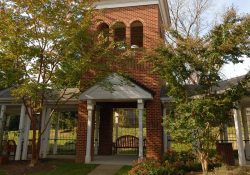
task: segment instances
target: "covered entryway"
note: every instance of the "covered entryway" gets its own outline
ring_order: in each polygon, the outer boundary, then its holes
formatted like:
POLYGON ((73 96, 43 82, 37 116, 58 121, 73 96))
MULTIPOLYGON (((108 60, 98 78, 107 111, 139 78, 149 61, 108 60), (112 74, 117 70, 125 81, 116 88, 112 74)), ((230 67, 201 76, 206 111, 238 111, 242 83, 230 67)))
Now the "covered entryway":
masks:
MULTIPOLYGON (((110 87, 105 87, 98 84, 92 87, 80 95, 80 100, 87 102, 86 106, 82 106, 87 108, 87 128, 85 156, 85 163, 89 163, 96 160, 94 156, 94 152, 98 155, 113 155, 113 113, 114 109, 121 108, 126 108, 137 109, 138 113, 138 137, 139 141, 138 150, 138 155, 136 158, 142 159, 144 154, 143 153, 144 142, 143 133, 143 118, 145 106, 145 102, 154 98, 151 93, 143 88, 139 85, 121 76, 115 74, 108 77, 106 82, 110 83, 110 87)), ((80 116, 81 112, 85 112, 84 109, 80 109, 80 116)))
MULTIPOLYGON (((65 116, 62 116, 62 113, 76 113, 77 107, 78 99, 71 95, 77 94, 80 91, 77 89, 67 89, 63 95, 49 99, 46 104, 44 104, 42 115, 42 121, 38 120, 38 124, 41 125, 41 130, 45 130, 41 136, 40 155, 41 158, 47 158, 47 154, 59 155, 66 154, 75 155, 75 140, 76 134, 74 125, 70 132, 68 132, 64 135, 74 135, 69 138, 61 138, 60 133, 60 118, 64 117, 63 119, 65 122, 65 116), (54 122, 54 126, 51 126, 52 121, 54 122), (60 101, 57 100, 60 98, 60 101)), ((31 123, 30 119, 28 116, 25 105, 21 101, 17 101, 11 94, 11 88, 7 88, 0 91, 0 133, 4 133, 3 141, 7 141, 12 144, 10 145, 11 151, 8 153, 11 157, 11 159, 18 160, 26 160, 30 158, 31 154, 31 140, 32 142, 31 123)), ((70 115, 68 118, 72 120, 70 115)), ((37 125, 37 133, 39 127, 37 125)))

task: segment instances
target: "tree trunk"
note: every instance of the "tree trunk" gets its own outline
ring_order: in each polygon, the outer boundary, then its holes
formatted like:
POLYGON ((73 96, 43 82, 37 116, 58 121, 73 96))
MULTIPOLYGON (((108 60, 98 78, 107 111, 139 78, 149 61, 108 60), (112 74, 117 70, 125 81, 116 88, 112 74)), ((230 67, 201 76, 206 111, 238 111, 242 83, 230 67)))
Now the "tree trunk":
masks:
POLYGON ((206 153, 198 152, 198 157, 202 167, 203 174, 207 174, 208 170, 208 155, 206 153))
POLYGON ((32 125, 32 129, 33 133, 32 140, 32 156, 31 158, 30 167, 34 167, 38 162, 37 148, 36 139, 36 120, 35 116, 32 116, 32 121, 31 119, 32 125))

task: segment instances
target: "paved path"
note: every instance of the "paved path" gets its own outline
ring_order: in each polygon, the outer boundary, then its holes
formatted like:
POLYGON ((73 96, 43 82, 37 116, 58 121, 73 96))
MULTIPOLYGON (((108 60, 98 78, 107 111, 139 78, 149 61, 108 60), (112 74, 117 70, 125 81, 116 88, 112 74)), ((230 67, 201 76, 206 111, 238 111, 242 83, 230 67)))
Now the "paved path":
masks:
POLYGON ((88 174, 89 175, 113 175, 123 166, 121 165, 99 165, 98 167, 93 170, 93 171, 88 174))

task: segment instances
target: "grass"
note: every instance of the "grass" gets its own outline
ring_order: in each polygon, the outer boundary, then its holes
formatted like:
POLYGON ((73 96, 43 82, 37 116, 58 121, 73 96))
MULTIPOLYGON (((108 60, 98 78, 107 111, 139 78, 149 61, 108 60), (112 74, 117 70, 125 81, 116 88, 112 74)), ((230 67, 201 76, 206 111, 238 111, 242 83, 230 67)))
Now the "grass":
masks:
POLYGON ((115 175, 127 175, 129 170, 131 170, 132 166, 131 166, 125 165, 127 166, 123 166, 115 175))
POLYGON ((6 173, 2 170, 0 168, 0 175, 6 175, 6 173))
POLYGON ((62 163, 64 164, 59 164, 54 170, 47 172, 40 172, 29 174, 30 175, 86 175, 94 169, 95 169, 97 165, 91 164, 86 164, 68 163, 62 163))

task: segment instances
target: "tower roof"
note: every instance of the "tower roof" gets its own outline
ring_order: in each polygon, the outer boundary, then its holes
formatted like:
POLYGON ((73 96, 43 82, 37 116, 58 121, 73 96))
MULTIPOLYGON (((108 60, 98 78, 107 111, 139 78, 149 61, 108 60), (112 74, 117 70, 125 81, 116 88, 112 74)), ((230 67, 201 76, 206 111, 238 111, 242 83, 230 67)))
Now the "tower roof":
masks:
POLYGON ((159 6, 160 11, 162 20, 164 26, 169 26, 171 22, 170 23, 169 9, 167 0, 100 0, 94 4, 97 10, 98 9, 107 9, 114 8, 127 7, 140 6, 147 5, 151 5, 158 4, 159 6))
POLYGON ((158 4, 158 0, 100 0, 96 3, 95 4, 97 9, 112 8, 123 7, 136 6, 145 5, 158 4))

